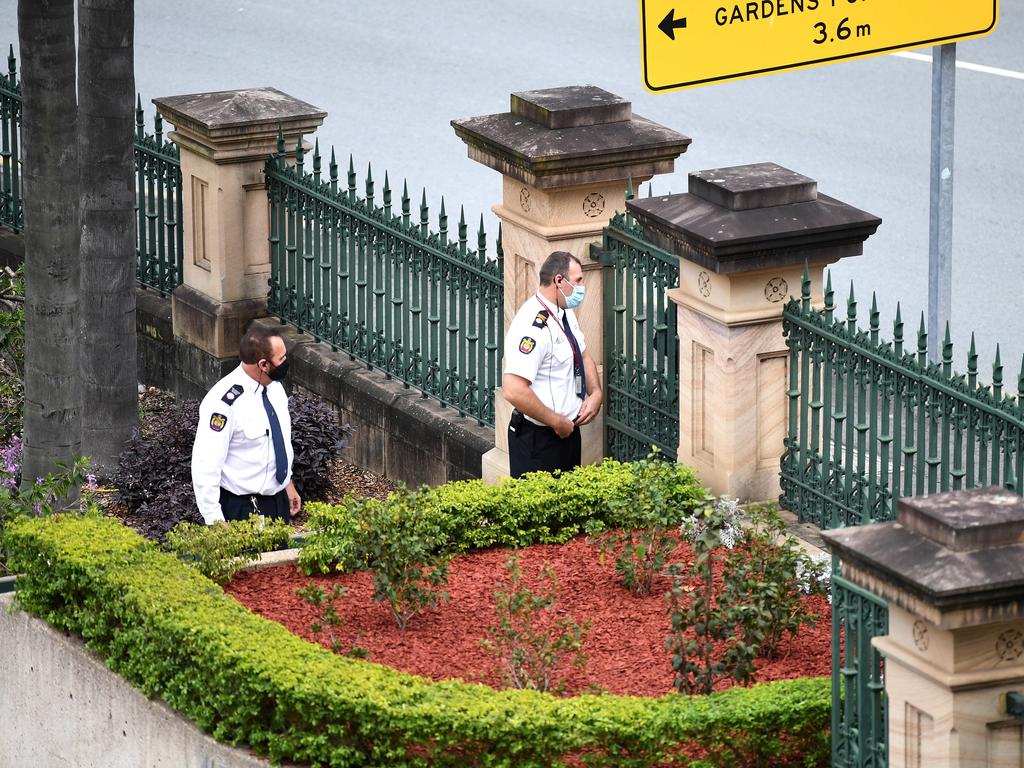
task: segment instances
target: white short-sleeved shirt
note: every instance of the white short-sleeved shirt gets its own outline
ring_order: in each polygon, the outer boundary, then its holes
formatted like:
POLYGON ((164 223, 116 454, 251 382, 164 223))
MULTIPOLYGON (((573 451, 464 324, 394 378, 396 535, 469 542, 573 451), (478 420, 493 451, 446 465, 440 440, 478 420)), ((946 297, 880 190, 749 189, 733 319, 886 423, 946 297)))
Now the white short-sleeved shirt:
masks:
POLYGON ((563 316, 568 316, 570 326, 582 353, 586 348, 584 335, 572 310, 564 310, 552 305, 537 293, 522 305, 511 322, 506 336, 504 354, 505 372, 517 375, 529 381, 532 390, 543 404, 558 414, 570 419, 575 419, 583 402, 576 392, 575 369, 572 347, 562 326, 563 316))
POLYGON ((215 384, 201 402, 191 464, 193 484, 199 509, 207 524, 224 519, 219 500, 220 488, 239 495, 259 494, 272 496, 284 489, 291 479, 291 468, 294 455, 291 443, 291 426, 287 394, 280 382, 271 382, 265 390, 280 424, 286 449, 288 472, 283 483, 276 480, 276 462, 268 417, 262 398, 263 388, 239 366, 215 384))

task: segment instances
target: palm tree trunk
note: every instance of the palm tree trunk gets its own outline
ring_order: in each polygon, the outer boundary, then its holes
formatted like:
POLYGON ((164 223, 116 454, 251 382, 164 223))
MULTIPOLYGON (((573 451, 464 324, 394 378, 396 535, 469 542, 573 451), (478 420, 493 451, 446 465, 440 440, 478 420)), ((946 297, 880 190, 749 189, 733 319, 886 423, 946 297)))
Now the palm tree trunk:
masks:
POLYGON ((89 160, 81 166, 81 331, 82 441, 94 465, 105 475, 116 469, 119 455, 137 423, 137 402, 135 268, 136 231, 133 141, 135 94, 133 59, 134 0, 79 0, 79 145, 82 157, 89 160))
POLYGON ((75 33, 73 0, 18 0, 19 42, 22 59, 25 265, 26 309, 23 487, 56 468, 57 463, 71 464, 72 456, 80 451, 81 431, 78 374, 79 265, 78 260, 78 159, 76 128, 75 33))

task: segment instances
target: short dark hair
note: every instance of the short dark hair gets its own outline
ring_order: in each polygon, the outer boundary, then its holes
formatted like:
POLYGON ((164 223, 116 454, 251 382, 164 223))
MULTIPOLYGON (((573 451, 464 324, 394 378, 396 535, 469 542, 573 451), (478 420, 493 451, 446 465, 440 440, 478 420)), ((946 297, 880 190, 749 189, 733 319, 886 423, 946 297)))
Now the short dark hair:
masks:
POLYGON ((266 327, 253 325, 249 327, 241 339, 239 347, 239 356, 243 363, 252 364, 258 363, 262 359, 270 360, 273 353, 271 340, 275 337, 281 338, 280 333, 266 327))
POLYGON ((582 263, 576 256, 564 251, 555 251, 550 254, 542 264, 539 273, 539 282, 542 287, 550 285, 555 277, 560 274, 568 278, 568 273, 570 266, 570 262, 574 261, 582 267, 582 263))

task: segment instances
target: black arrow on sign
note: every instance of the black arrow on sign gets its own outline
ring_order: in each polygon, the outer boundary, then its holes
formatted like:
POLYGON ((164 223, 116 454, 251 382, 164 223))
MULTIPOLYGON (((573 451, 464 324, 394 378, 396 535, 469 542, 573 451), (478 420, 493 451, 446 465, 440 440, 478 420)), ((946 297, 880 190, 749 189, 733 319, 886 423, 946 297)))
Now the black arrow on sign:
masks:
POLYGON ((660 30, 666 34, 671 40, 675 40, 675 29, 685 29, 687 25, 687 21, 685 17, 678 19, 674 19, 674 9, 670 9, 668 13, 658 26, 660 30))

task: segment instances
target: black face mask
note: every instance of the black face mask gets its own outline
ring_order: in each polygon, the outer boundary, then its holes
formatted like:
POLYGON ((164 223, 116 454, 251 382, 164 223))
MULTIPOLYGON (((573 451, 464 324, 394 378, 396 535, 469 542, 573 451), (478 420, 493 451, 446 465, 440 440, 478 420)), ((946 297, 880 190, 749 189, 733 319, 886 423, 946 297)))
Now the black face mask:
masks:
POLYGON ((267 373, 268 378, 272 381, 277 381, 279 382, 284 380, 287 374, 289 362, 287 358, 279 365, 274 367, 269 371, 267 373))

